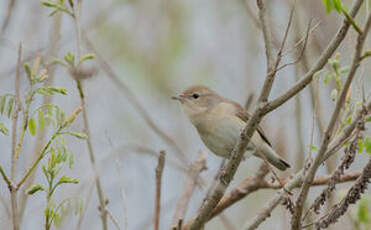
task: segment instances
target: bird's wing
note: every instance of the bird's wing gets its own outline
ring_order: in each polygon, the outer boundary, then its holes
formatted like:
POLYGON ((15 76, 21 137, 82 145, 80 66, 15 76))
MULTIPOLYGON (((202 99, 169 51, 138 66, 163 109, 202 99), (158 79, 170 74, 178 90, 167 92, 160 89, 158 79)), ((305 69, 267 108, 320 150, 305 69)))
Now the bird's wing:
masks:
MULTIPOLYGON (((237 107, 238 109, 236 111, 236 116, 242 120, 247 123, 251 116, 248 112, 248 111, 243 108, 238 104, 236 103, 238 105, 237 107)), ((272 146, 270 142, 264 132, 261 126, 260 125, 257 127, 257 131, 263 140, 270 146, 272 146)))

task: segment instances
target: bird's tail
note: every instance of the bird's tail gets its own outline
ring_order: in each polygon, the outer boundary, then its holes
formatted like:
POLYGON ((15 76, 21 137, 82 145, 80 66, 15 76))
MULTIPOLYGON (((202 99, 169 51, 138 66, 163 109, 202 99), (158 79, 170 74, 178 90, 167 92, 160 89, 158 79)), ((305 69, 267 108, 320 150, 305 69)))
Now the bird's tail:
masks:
POLYGON ((268 162, 278 169, 282 171, 287 170, 285 169, 292 167, 283 159, 274 151, 272 147, 267 144, 264 144, 260 149, 260 154, 262 154, 268 162))

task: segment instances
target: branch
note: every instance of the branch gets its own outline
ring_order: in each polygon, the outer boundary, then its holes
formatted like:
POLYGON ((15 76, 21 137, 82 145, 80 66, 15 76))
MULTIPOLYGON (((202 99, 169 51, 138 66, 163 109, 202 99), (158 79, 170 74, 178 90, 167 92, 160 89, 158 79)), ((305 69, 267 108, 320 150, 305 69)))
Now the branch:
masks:
MULTIPOLYGON (((90 161, 94 172, 97 192, 99 203, 99 208, 101 216, 103 230, 108 230, 107 223, 106 202, 103 191, 99 176, 98 177, 96 166, 94 152, 93 147, 91 142, 91 138, 87 112, 86 108, 86 104, 85 97, 81 80, 76 77, 75 79, 77 88, 79 93, 81 106, 83 109, 83 114, 84 130, 87 135, 86 141, 88 149, 90 161)), ((75 24, 76 31, 77 59, 81 58, 81 24, 80 20, 81 16, 81 0, 77 0, 77 5, 73 8, 75 17, 73 17, 75 24)))
POLYGON ((2 23, 0 35, 4 35, 4 33, 8 27, 9 23, 13 17, 11 16, 13 16, 13 12, 16 1, 17 0, 10 0, 7 11, 5 19, 3 23, 2 23))
POLYGON ((163 171, 165 163, 165 151, 161 151, 158 159, 158 163, 157 166, 155 170, 156 178, 156 192, 155 203, 154 222, 154 230, 159 230, 160 211, 161 205, 161 191, 162 179, 163 171))
MULTIPOLYGON (((17 132, 18 116, 20 109, 19 107, 20 103, 19 95, 20 93, 20 74, 21 66, 22 48, 22 44, 19 45, 18 54, 17 65, 15 81, 15 110, 13 114, 12 129, 11 155, 11 181, 14 181, 16 176, 17 161, 16 144, 17 132)), ((19 215, 18 206, 17 193, 17 189, 12 186, 10 188, 9 186, 11 198, 11 207, 12 213, 13 229, 17 230, 20 228, 19 215)))
MULTIPOLYGON (((199 174, 204 170, 206 169, 206 153, 202 151, 200 151, 196 160, 196 161, 191 164, 188 171, 187 178, 184 184, 183 193, 178 201, 172 221, 172 226, 177 225, 178 225, 179 221, 184 219, 188 206, 190 199, 197 184, 197 179, 199 178, 199 174)), ((181 228, 178 229, 181 230, 181 228)))
POLYGON ((151 129, 170 146, 174 149, 176 155, 180 161, 188 163, 188 161, 185 156, 186 156, 182 149, 180 148, 174 140, 161 129, 151 117, 149 113, 145 110, 144 106, 140 103, 138 99, 135 95, 125 83, 121 81, 119 76, 115 73, 110 65, 98 51, 95 47, 93 43, 90 41, 85 32, 82 35, 82 36, 87 47, 95 53, 98 62, 101 67, 111 81, 114 82, 114 85, 119 87, 120 91, 124 94, 126 98, 132 105, 136 109, 138 113, 144 120, 151 129))
POLYGON ((106 211, 108 216, 116 228, 117 230, 121 230, 117 219, 115 218, 111 212, 111 211, 106 208, 105 212, 106 211))
POLYGON ((327 150, 330 139, 333 133, 340 111, 344 104, 350 87, 360 63, 361 59, 360 59, 364 43, 370 27, 371 25, 371 13, 368 17, 363 33, 358 36, 354 54, 351 67, 345 83, 338 99, 334 110, 329 123, 322 140, 321 146, 316 157, 307 174, 304 179, 303 185, 296 202, 295 212, 292 218, 291 228, 294 230, 299 229, 301 225, 301 220, 303 209, 304 203, 307 197, 310 186, 310 184, 313 179, 318 168, 322 162, 322 158, 327 150))
MULTIPOLYGON (((315 73, 323 68, 326 64, 335 51, 339 46, 344 39, 349 29, 350 25, 348 20, 344 19, 342 25, 334 37, 328 45, 315 64, 303 77, 304 78, 297 83, 287 91, 280 96, 273 100, 269 102, 265 105, 263 111, 262 109, 263 114, 266 114, 280 106, 298 93, 308 85, 312 80, 315 73)), ((357 14, 360 7, 364 0, 356 0, 352 7, 350 14, 353 18, 357 14)))
POLYGON ((340 203, 335 205, 328 215, 327 214, 325 218, 321 218, 315 225, 316 225, 316 229, 326 228, 330 225, 336 222, 347 210, 350 204, 354 204, 361 198, 361 194, 364 193, 367 188, 368 183, 370 183, 371 173, 371 159, 370 159, 364 169, 362 173, 357 180, 348 191, 347 195, 346 196, 340 203))

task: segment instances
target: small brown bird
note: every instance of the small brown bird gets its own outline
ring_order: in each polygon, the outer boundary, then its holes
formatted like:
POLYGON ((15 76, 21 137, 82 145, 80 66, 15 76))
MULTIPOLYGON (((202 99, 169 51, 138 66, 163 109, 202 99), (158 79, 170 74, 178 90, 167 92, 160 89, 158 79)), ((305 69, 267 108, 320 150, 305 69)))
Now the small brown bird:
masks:
MULTIPOLYGON (((215 154, 222 157, 228 158, 239 138, 241 132, 244 128, 250 116, 248 112, 242 106, 235 102, 219 95, 212 90, 204 86, 196 85, 188 88, 181 93, 171 98, 177 100, 182 104, 184 111, 192 123, 196 128, 204 144, 215 154)), ((262 158, 262 155, 272 165, 281 170, 285 170, 291 166, 277 154, 273 149, 271 144, 264 133, 260 125, 253 135, 247 148, 245 157, 249 157, 251 153, 256 156, 262 158)))

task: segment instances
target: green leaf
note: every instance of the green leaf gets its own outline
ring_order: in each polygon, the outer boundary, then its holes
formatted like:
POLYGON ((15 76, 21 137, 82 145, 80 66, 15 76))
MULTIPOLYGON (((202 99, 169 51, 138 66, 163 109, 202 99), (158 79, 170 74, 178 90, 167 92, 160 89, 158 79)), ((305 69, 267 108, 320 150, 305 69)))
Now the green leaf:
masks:
POLYGON ((331 98, 334 102, 337 98, 338 94, 338 90, 337 89, 333 89, 331 92, 331 98))
POLYGON ((69 156, 69 162, 68 160, 69 165, 70 170, 73 166, 74 162, 74 155, 71 153, 69 156))
POLYGON ((350 124, 352 120, 352 114, 351 114, 347 117, 346 122, 348 124, 350 124))
POLYGON ((371 116, 369 116, 369 117, 365 119, 365 122, 371 122, 371 116))
POLYGON ((327 14, 329 14, 334 8, 335 7, 334 4, 333 0, 322 0, 323 4, 325 5, 327 14))
POLYGON ((359 150, 358 151, 359 153, 363 153, 363 141, 362 140, 358 140, 358 144, 359 150))
POLYGON ((0 132, 7 136, 9 135, 9 131, 5 125, 1 122, 0 123, 0 132))
POLYGON ((25 62, 27 63, 24 63, 24 68, 28 79, 31 84, 32 81, 32 70, 29 64, 30 63, 25 62))
POLYGON ((0 114, 3 114, 5 108, 6 100, 6 95, 2 96, 0 98, 0 114))
POLYGON ((364 143, 365 151, 370 154, 371 154, 371 139, 368 135, 365 139, 364 143))
POLYGON ((316 151, 318 151, 318 148, 316 146, 312 145, 311 146, 311 150, 316 151))
POLYGON ((38 113, 38 117, 39 131, 44 131, 45 127, 45 117, 43 111, 39 110, 38 113))
POLYGON ((57 5, 57 4, 51 1, 42 1, 42 5, 43 5, 47 7, 56 7, 57 5))
POLYGON ((14 97, 10 97, 8 101, 7 108, 7 116, 10 118, 13 108, 14 102, 14 97))
POLYGON ((29 118, 28 124, 28 128, 31 135, 34 136, 36 135, 36 123, 34 119, 35 118, 31 118, 30 120, 29 118))
POLYGON ((70 132, 66 132, 64 133, 75 137, 81 139, 87 139, 88 136, 84 133, 70 132))
POLYGON ((50 17, 52 17, 61 10, 57 9, 56 9, 54 10, 50 13, 47 15, 50 17))
POLYGON ((58 107, 56 107, 56 117, 57 123, 58 125, 62 125, 64 122, 65 118, 65 114, 63 110, 58 107))
POLYGON ((339 13, 341 12, 342 8, 342 4, 341 0, 333 0, 335 10, 339 13))
POLYGON ((74 66, 75 61, 75 57, 74 54, 69 51, 64 57, 64 60, 69 64, 72 66, 74 66))
POLYGON ((365 197, 361 199, 358 206, 358 213, 357 211, 358 220, 359 222, 366 223, 366 224, 370 222, 369 205, 369 200, 365 197))
POLYGON ((344 74, 349 72, 350 68, 350 66, 343 66, 345 67, 341 67, 339 70, 340 74, 344 74))
POLYGON ((86 60, 94 59, 95 55, 96 54, 87 54, 85 55, 79 59, 79 64, 86 60))
POLYGON ((324 81, 324 82, 327 86, 328 85, 332 77, 332 73, 330 72, 325 76, 324 81))
POLYGON ((39 191, 45 191, 45 188, 40 184, 34 184, 30 186, 31 187, 27 189, 26 192, 29 195, 31 195, 39 191))
POLYGON ((61 65, 65 67, 68 67, 68 64, 65 62, 57 58, 54 59, 46 65, 50 66, 48 65, 53 65, 57 64, 61 65))
POLYGON ((42 95, 54 95, 55 93, 64 94, 62 95, 67 95, 67 90, 65 88, 59 87, 53 87, 47 86, 49 87, 41 87, 36 89, 35 92, 42 95))
POLYGON ((67 176, 63 176, 59 179, 58 184, 69 183, 76 184, 78 183, 78 179, 74 178, 71 178, 67 176))

